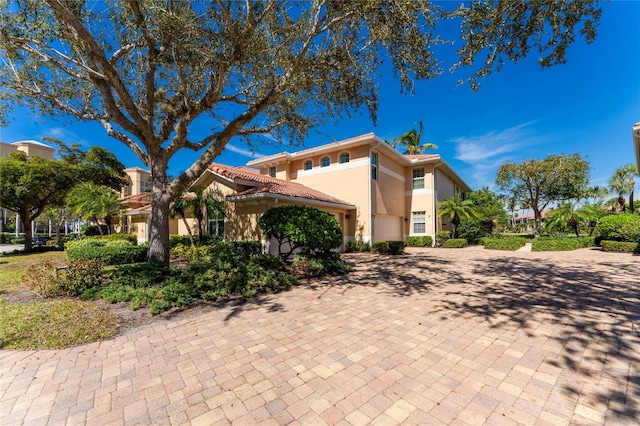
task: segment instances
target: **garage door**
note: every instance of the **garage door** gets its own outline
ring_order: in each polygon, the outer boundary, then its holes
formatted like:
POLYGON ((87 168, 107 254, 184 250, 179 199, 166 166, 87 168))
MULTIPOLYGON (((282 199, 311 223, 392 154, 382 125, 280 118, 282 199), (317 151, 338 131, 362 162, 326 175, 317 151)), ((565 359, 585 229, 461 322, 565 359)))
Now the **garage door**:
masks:
POLYGON ((401 217, 392 216, 376 215, 374 219, 374 231, 373 240, 374 242, 381 241, 401 241, 404 239, 402 230, 403 218, 401 217))

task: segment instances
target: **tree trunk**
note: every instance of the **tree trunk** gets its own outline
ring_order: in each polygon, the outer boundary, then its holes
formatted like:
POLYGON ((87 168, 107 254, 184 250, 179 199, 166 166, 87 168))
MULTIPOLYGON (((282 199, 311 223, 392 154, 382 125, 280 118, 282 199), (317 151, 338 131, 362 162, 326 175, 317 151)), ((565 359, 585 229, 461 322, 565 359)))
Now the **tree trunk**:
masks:
POLYGON ((632 214, 635 212, 634 207, 634 191, 632 190, 629 195, 629 205, 630 213, 632 214))
POLYGON ((170 256, 169 231, 170 205, 170 196, 168 192, 168 180, 166 174, 166 164, 156 163, 151 166, 152 177, 151 200, 151 220, 149 232, 149 240, 148 261, 157 264, 168 264, 170 256))
POLYGON ((182 218, 183 222, 188 233, 188 234, 190 241, 192 247, 195 246, 191 228, 185 216, 183 214, 182 218))
POLYGON ((533 208, 535 224, 534 235, 536 238, 540 236, 542 227, 542 220, 541 213, 537 208, 533 208))
POLYGON ((25 239, 25 252, 29 252, 33 249, 32 231, 32 223, 29 217, 29 211, 22 211, 19 213, 21 222, 23 223, 25 239))

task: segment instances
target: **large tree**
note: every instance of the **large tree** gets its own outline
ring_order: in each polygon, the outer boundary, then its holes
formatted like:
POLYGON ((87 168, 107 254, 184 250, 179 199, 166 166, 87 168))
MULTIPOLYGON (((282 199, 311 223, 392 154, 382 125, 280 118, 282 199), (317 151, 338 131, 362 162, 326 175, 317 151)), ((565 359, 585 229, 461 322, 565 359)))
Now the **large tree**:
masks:
MULTIPOLYGON (((101 123, 108 135, 126 144, 151 170, 152 211, 151 216, 149 259, 154 262, 169 262, 169 206, 223 149, 231 138, 268 134, 299 143, 311 128, 328 119, 336 119, 365 107, 375 122, 378 103, 376 82, 381 64, 388 58, 403 88, 410 89, 414 79, 432 78, 442 71, 430 48, 442 40, 433 32, 441 18, 457 17, 461 22, 460 66, 473 65, 475 57, 488 54, 479 72, 485 76, 508 60, 517 61, 533 48, 540 50, 542 66, 563 62, 567 48, 579 30, 588 42, 593 41, 600 12, 597 0, 574 2, 531 2, 477 1, 446 11, 427 0, 308 0, 185 1, 157 0, 115 0, 95 2, 52 0, 24 0, 5 3, 0 13, 0 76, 4 89, 0 94, 0 113, 14 105, 28 106, 48 115, 63 115, 101 123), (198 160, 171 182, 166 175, 170 160, 182 149, 200 152, 198 160)), ((475 88, 477 72, 470 79, 475 88)))
POLYGON ((457 231, 462 219, 478 218, 480 214, 477 208, 470 199, 463 199, 459 194, 438 203, 437 215, 440 216, 448 215, 453 225, 453 238, 457 238, 457 231))
POLYGON ((550 155, 542 160, 533 159, 524 161, 519 164, 508 162, 500 166, 497 173, 496 183, 506 195, 516 197, 520 203, 530 206, 534 213, 535 223, 535 235, 539 237, 542 224, 542 212, 550 203, 576 199, 577 195, 582 193, 589 181, 589 163, 581 158, 577 153, 572 155, 550 155))
POLYGON ((116 160, 115 156, 98 147, 93 147, 84 152, 73 147, 67 149, 60 159, 48 160, 36 156, 30 157, 21 152, 13 153, 6 157, 0 158, 0 205, 9 210, 16 212, 24 226, 25 234, 25 250, 30 251, 32 247, 32 228, 31 223, 50 206, 63 206, 67 195, 76 185, 84 181, 89 181, 110 186, 118 191, 124 182, 124 166, 116 160))

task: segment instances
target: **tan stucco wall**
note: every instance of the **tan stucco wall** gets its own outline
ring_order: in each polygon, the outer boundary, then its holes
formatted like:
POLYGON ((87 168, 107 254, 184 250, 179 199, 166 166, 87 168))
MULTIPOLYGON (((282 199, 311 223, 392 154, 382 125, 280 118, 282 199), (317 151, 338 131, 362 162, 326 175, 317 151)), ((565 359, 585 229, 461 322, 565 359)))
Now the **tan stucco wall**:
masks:
POLYGON ((17 147, 8 143, 0 142, 0 157, 4 157, 9 155, 10 154, 18 151, 17 147))
POLYGON ((135 167, 125 169, 125 171, 129 185, 124 187, 121 192, 121 196, 135 195, 146 191, 146 186, 150 184, 150 172, 136 167, 135 167))
POLYGON ((34 144, 30 143, 17 143, 13 146, 16 146, 17 150, 24 152, 29 156, 37 156, 42 158, 51 160, 54 159, 54 154, 55 150, 51 147, 47 147, 34 144))

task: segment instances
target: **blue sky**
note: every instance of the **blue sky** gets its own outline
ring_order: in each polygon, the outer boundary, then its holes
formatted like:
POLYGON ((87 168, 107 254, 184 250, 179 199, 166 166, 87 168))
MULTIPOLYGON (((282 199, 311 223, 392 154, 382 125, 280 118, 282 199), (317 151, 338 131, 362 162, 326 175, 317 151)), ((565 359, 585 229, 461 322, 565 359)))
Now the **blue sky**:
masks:
MULTIPOLYGON (((424 141, 439 144, 438 152, 472 188, 477 189, 484 185, 493 186, 496 170, 503 162, 545 157, 550 154, 579 153, 591 163, 591 185, 605 185, 614 169, 634 161, 631 128, 640 118, 640 1, 613 1, 604 5, 596 42, 587 46, 580 37, 569 47, 566 64, 544 69, 539 67, 535 53, 517 65, 507 64, 502 71, 482 80, 480 92, 471 92, 468 87, 455 84, 464 74, 447 72, 433 80, 417 83, 412 96, 401 95, 399 84, 390 74, 382 77, 379 82, 381 100, 377 125, 373 125, 367 113, 321 127, 311 132, 304 146, 312 147, 369 132, 389 140, 416 126, 421 119, 425 127, 424 141)), ((77 123, 67 124, 20 109, 8 127, 0 129, 0 140, 7 142, 28 139, 40 140, 46 136, 58 137, 68 143, 103 146, 113 151, 126 166, 144 166, 123 144, 106 136, 98 124, 77 123)), ((301 149, 264 140, 265 144, 258 144, 259 154, 254 153, 239 139, 234 139, 215 161, 231 165, 243 165, 254 156, 301 149)), ((186 168, 195 157, 191 154, 182 154, 171 163, 170 173, 175 174, 186 168)), ((445 70, 454 63, 453 45, 437 48, 445 70)))

